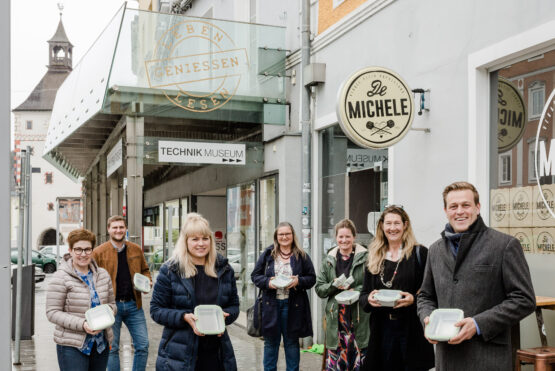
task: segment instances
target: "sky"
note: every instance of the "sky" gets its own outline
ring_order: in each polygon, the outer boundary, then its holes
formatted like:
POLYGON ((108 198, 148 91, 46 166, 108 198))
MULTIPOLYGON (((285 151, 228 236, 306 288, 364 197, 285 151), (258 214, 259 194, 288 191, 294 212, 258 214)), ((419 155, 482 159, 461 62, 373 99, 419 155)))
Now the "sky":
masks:
MULTIPOLYGON (((96 0, 92 1, 76 0, 11 0, 11 105, 12 109, 22 103, 28 96, 47 70, 48 58, 48 45, 47 40, 53 36, 57 28, 60 17, 57 3, 63 4, 63 24, 69 40, 74 46, 73 51, 73 66, 75 66, 107 25, 117 11, 125 2, 121 0, 96 0)), ((139 4, 135 1, 129 1, 128 7, 137 8, 139 4)))

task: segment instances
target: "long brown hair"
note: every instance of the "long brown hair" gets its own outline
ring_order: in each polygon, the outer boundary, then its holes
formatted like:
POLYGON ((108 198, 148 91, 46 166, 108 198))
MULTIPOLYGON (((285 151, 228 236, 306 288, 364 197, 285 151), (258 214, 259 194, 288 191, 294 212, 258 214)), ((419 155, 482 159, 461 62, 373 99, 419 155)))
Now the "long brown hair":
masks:
POLYGON ((277 236, 279 228, 286 227, 290 228, 292 235, 293 239, 291 247, 291 250, 297 259, 300 257, 305 258, 306 252, 300 247, 297 236, 293 227, 289 222, 280 222, 275 229, 273 239, 274 237, 274 247, 271 252, 272 257, 276 260, 279 254, 279 249, 280 247, 277 236))
POLYGON ((402 237, 403 255, 398 259, 409 258, 415 246, 418 244, 413 232, 409 216, 403 208, 399 206, 392 205, 386 208, 382 213, 378 221, 376 229, 376 235, 368 247, 369 253, 368 252, 367 267, 372 274, 378 274, 385 258, 389 247, 389 244, 384 232, 383 228, 385 216, 390 213, 399 215, 404 225, 404 231, 402 237))

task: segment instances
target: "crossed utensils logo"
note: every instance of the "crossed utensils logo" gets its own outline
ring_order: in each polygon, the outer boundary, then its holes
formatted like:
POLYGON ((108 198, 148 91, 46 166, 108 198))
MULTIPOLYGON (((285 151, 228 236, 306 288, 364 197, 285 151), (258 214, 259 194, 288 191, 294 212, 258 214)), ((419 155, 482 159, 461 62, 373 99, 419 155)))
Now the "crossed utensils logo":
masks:
POLYGON ((386 122, 377 123, 382 126, 381 127, 376 125, 377 124, 369 120, 366 124, 366 127, 370 130, 374 130, 370 135, 372 136, 378 134, 380 134, 380 138, 382 138, 384 133, 389 135, 393 134, 385 128, 392 129, 395 125, 395 121, 391 119, 386 122))

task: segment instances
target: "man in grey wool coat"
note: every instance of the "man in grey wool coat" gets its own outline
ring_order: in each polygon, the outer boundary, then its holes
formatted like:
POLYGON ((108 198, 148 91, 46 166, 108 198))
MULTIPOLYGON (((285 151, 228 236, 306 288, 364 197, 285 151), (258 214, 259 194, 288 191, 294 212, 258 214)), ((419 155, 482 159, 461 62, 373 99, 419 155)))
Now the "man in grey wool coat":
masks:
POLYGON ((516 238, 487 227, 481 217, 478 191, 472 184, 465 182, 456 182, 446 187, 443 193, 444 209, 449 222, 441 234, 441 238, 430 247, 423 282, 417 301, 418 314, 424 325, 428 325, 430 313, 437 308, 457 308, 463 310, 465 318, 456 324, 460 329, 459 334, 448 341, 437 343, 436 350, 436 370, 511 371, 512 364, 510 328, 535 310, 535 298, 528 266, 520 244, 516 238))

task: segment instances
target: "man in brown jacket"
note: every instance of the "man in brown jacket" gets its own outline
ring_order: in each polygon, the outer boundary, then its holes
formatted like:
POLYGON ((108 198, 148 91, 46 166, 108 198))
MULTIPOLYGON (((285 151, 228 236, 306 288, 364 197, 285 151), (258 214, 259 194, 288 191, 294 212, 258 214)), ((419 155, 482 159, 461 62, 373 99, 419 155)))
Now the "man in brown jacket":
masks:
POLYGON ((114 324, 112 328, 114 337, 111 348, 108 364, 108 371, 120 371, 119 348, 120 331, 123 321, 131 334, 134 350, 133 371, 144 371, 147 363, 149 345, 146 321, 142 307, 141 292, 134 289, 133 280, 135 273, 139 273, 151 279, 150 273, 142 250, 138 245, 125 240, 127 229, 125 219, 121 216, 117 215, 109 218, 107 222, 107 229, 111 239, 95 248, 92 256, 99 266, 107 270, 111 278, 116 298, 117 312, 114 324))

